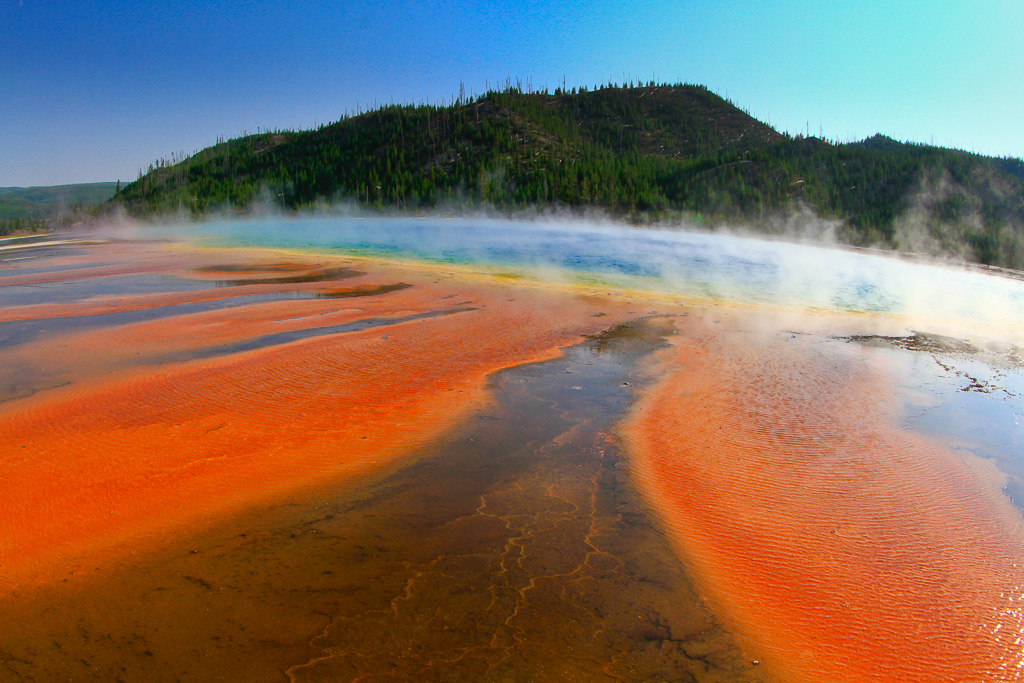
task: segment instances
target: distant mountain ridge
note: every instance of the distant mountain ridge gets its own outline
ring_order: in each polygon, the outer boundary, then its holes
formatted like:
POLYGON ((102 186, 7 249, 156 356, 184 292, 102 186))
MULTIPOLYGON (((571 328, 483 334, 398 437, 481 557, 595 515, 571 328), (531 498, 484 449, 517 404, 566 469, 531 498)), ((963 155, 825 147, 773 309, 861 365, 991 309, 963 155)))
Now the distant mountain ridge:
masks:
MULTIPOLYGON (((596 208, 626 220, 645 222, 682 218, 708 226, 726 222, 773 233, 784 229, 788 215, 818 216, 845 242, 959 256, 972 261, 1024 269, 1024 161, 1012 158, 991 158, 957 150, 899 142, 878 134, 858 143, 837 144, 815 138, 782 134, 700 85, 650 84, 526 93, 514 86, 473 99, 459 97, 447 105, 388 105, 308 131, 274 131, 223 141, 188 158, 157 161, 111 201, 138 216, 185 209, 199 216, 216 208, 243 209, 255 202, 268 202, 289 209, 304 209, 320 202, 349 201, 370 208, 402 210, 486 207, 508 212, 534 207, 596 208)), ((820 231, 825 223, 809 221, 807 231, 820 231)))
POLYGON ((0 219, 43 219, 50 218, 63 209, 72 209, 77 206, 87 207, 101 204, 114 197, 118 184, 114 182, 92 183, 26 187, 0 187, 0 219))

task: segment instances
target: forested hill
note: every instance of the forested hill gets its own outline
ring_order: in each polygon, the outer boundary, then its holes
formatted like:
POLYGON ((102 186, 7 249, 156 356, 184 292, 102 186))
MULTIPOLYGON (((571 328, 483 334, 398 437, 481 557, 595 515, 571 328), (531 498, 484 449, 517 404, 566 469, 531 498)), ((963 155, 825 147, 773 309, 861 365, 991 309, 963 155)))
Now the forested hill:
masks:
POLYGON ((970 260, 1024 269, 1024 161, 985 157, 961 151, 898 142, 880 135, 853 144, 833 144, 816 138, 781 134, 700 85, 653 85, 525 93, 514 86, 473 99, 459 98, 446 106, 389 105, 306 132, 267 132, 228 140, 183 159, 160 160, 111 200, 137 215, 185 209, 197 213, 267 201, 292 210, 341 199, 379 208, 415 209, 479 205, 509 211, 535 206, 597 207, 630 220, 654 220, 682 215, 707 224, 727 222, 768 229, 788 212, 806 209, 840 224, 839 236, 848 242, 961 255, 970 260))
POLYGON ((56 222, 69 223, 83 219, 92 207, 104 203, 116 194, 116 182, 93 183, 50 186, 20 187, 0 187, 0 236, 13 232, 42 230, 53 226, 56 222))

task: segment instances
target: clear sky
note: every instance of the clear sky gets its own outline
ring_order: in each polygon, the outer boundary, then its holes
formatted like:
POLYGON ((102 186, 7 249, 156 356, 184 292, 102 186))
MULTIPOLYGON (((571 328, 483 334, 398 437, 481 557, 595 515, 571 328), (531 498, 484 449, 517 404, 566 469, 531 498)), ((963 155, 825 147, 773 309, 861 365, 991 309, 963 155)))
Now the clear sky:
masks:
POLYGON ((847 141, 881 132, 901 140, 932 142, 987 154, 1024 157, 1024 0, 667 1, 659 2, 522 0, 515 2, 377 0, 373 2, 122 0, 0 0, 0 187, 132 179, 155 158, 181 151, 190 152, 256 128, 306 128, 338 120, 345 111, 374 102, 435 102, 458 93, 460 82, 476 94, 508 77, 530 78, 535 86, 591 86, 627 78, 704 84, 778 129, 847 141))

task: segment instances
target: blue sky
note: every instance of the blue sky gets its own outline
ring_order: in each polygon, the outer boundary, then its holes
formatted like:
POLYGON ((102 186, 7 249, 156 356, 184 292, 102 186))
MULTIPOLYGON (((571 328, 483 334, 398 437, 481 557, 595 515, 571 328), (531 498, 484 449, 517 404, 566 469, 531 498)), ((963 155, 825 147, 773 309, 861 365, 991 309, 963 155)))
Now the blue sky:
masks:
POLYGON ((1019 35, 1024 31, 1024 3, 1019 0, 910 0, 653 2, 569 1, 474 2, 466 0, 347 2, 193 2, 0 0, 0 187, 132 179, 155 158, 195 150, 257 128, 306 128, 338 120, 344 111, 371 103, 438 101, 456 94, 462 81, 474 93, 509 77, 531 78, 534 86, 591 85, 632 78, 703 83, 776 128, 846 141, 881 132, 900 139, 957 147, 987 154, 1024 157, 1024 61, 1019 35))

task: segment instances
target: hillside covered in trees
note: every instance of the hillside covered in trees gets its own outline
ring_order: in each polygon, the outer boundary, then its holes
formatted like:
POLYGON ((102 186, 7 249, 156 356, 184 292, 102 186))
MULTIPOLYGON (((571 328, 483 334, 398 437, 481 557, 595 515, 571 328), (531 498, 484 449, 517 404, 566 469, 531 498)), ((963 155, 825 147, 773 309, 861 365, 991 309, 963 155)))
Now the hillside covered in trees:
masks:
POLYGON ((847 243, 957 255, 972 261, 1024 269, 1024 161, 895 141, 881 135, 848 145, 782 134, 701 86, 652 84, 552 92, 525 92, 515 85, 475 98, 458 97, 447 105, 388 105, 309 131, 272 131, 222 141, 189 157, 158 161, 110 200, 136 216, 185 210, 198 216, 217 209, 243 209, 257 202, 269 202, 285 209, 304 209, 322 202, 349 201, 375 209, 426 210, 441 207, 484 207, 510 212, 537 206, 592 207, 636 223, 684 218, 710 227, 722 222, 770 232, 792 211, 810 212, 838 227, 838 236, 847 243))
POLYGON ((43 230, 58 224, 67 224, 86 216, 91 208, 103 203, 115 195, 118 185, 114 182, 28 187, 0 187, 0 236, 14 232, 43 230))

